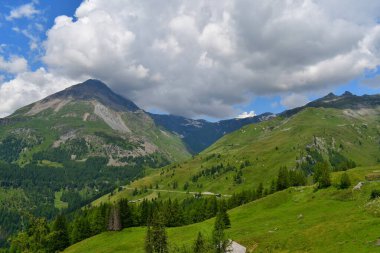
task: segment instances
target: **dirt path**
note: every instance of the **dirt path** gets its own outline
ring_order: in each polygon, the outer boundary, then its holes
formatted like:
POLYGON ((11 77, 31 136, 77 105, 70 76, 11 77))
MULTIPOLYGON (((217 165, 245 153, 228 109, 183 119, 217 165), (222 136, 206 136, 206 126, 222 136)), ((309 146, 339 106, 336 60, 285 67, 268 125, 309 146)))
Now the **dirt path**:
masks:
MULTIPOLYGON (((190 192, 184 191, 172 190, 154 189, 146 189, 155 192, 165 192, 172 193, 189 194, 199 194, 199 192, 190 192)), ((201 192, 201 195, 213 196, 217 196, 219 195, 223 197, 231 197, 232 195, 221 194, 210 192, 201 192)), ((123 189, 133 190, 135 189, 131 187, 127 187, 123 186, 123 189)))

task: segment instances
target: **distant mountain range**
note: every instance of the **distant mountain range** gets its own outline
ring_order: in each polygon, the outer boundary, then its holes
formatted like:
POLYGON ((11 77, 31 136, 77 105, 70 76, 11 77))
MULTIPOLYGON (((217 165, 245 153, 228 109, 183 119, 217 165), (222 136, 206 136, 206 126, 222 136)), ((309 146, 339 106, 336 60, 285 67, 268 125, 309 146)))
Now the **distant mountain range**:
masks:
POLYGON ((359 96, 355 95, 348 91, 346 91, 340 96, 334 95, 336 94, 330 93, 323 97, 313 101, 303 106, 288 110, 281 113, 278 115, 286 116, 290 116, 295 114, 303 109, 312 107, 317 108, 321 108, 319 107, 325 108, 348 109, 355 109, 355 110, 359 109, 372 108, 380 105, 380 94, 371 95, 367 95, 359 96))
POLYGON ((168 161, 175 161, 200 152, 208 147, 223 136, 249 124, 258 123, 277 116, 289 117, 308 107, 318 107, 348 109, 368 108, 380 105, 380 95, 372 95, 356 96, 348 92, 338 97, 331 93, 326 96, 309 103, 301 107, 285 111, 279 114, 266 113, 252 117, 224 120, 217 122, 211 122, 200 119, 191 119, 174 115, 163 115, 148 113, 141 109, 133 102, 115 93, 105 84, 98 80, 91 79, 73 86, 45 98, 39 101, 19 109, 13 114, 0 120, 0 140, 10 137, 23 140, 23 144, 14 157, 18 161, 27 162, 35 152, 39 152, 43 149, 58 148, 66 149, 74 159, 82 159, 89 156, 106 154, 110 159, 111 164, 123 164, 128 157, 133 157, 158 155, 168 161), (72 151, 77 149, 71 146, 77 144, 79 139, 86 153, 77 157, 72 151))
POLYGON ((148 113, 139 108, 135 103, 115 93, 105 84, 98 80, 91 79, 49 96, 39 101, 19 109, 13 114, 0 120, 0 140, 10 136, 24 140, 25 145, 18 155, 24 152, 24 157, 29 157, 43 146, 45 148, 64 148, 69 145, 66 149, 77 150, 71 146, 78 140, 82 140, 88 148, 93 147, 79 158, 81 159, 94 155, 107 154, 113 164, 123 164, 123 160, 130 156, 145 156, 155 154, 159 154, 169 161, 174 161, 203 150, 225 134, 232 132, 247 124, 257 123, 274 115, 268 113, 249 118, 225 120, 218 122, 210 122, 203 120, 195 120, 173 115, 160 115, 148 113), (28 138, 40 138, 40 143, 30 143, 26 138, 25 134, 19 134, 21 128, 23 133, 28 132, 28 138))

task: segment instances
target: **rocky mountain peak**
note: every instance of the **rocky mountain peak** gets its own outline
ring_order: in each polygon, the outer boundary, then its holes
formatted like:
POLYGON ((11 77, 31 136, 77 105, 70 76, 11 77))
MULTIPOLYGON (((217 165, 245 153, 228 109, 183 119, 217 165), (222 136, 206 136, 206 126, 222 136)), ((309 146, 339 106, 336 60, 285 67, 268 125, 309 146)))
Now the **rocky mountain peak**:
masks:
POLYGON ((346 91, 341 95, 344 97, 354 96, 351 92, 347 91, 346 91))
POLYGON ((52 95, 43 100, 62 99, 87 100, 96 100, 106 106, 112 107, 113 109, 120 110, 125 110, 134 111, 139 110, 138 106, 128 99, 121 96, 113 92, 107 85, 100 81, 95 79, 90 79, 84 82, 74 85, 66 89, 52 95))

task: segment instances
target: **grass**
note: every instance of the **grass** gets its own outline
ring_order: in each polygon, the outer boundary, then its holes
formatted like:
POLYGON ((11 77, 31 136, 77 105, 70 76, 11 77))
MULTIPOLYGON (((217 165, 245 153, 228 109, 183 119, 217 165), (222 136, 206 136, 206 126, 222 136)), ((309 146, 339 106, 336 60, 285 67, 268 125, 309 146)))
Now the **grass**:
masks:
POLYGON ((68 208, 68 203, 66 202, 61 201, 61 197, 62 197, 63 192, 62 190, 58 192, 55 192, 55 196, 54 203, 55 208, 59 209, 61 209, 59 210, 68 208))
MULTIPOLYGON (((283 118, 279 117, 262 123, 249 125, 223 137, 202 153, 181 163, 173 164, 160 169, 152 170, 143 178, 131 183, 128 187, 141 189, 152 186, 158 185, 160 189, 171 190, 173 182, 178 182, 178 190, 184 190, 185 182, 189 183, 189 191, 198 192, 208 191, 216 193, 227 194, 257 187, 259 183, 263 183, 265 187, 269 187, 272 179, 276 178, 280 166, 285 165, 291 168, 295 166, 297 158, 305 154, 305 147, 315 143, 315 136, 319 141, 322 149, 333 148, 346 157, 352 159, 360 166, 366 166, 375 165, 380 157, 380 147, 378 142, 380 129, 378 122, 379 116, 353 117, 347 116, 343 110, 319 108, 308 108, 290 118, 283 118), (238 169, 245 160, 251 164, 243 169, 243 184, 234 183, 235 170, 219 175, 202 177, 195 183, 191 181, 192 176, 204 169, 221 163, 234 165, 238 169)), ((110 201, 114 201, 123 197, 133 198, 128 191, 122 191, 111 196, 110 201)), ((142 195, 135 198, 142 198, 142 195)))
POLYGON ((42 160, 41 162, 40 160, 40 164, 44 166, 52 167, 57 168, 63 168, 63 164, 56 162, 54 162, 46 160, 42 160))
MULTIPOLYGON (((380 205, 370 205, 369 195, 372 189, 380 189, 380 182, 366 182, 361 191, 352 191, 352 189, 340 190, 335 187, 331 187, 323 190, 315 191, 313 186, 293 188, 288 189, 247 204, 229 211, 232 227, 226 231, 228 237, 251 249, 255 248, 255 252, 371 252, 379 250, 375 245, 380 233, 380 218, 374 215, 373 208, 380 213, 380 205)), ((65 251, 66 253, 87 252, 120 252, 139 253, 144 252, 144 246, 145 228, 129 228, 119 232, 107 232, 88 239, 72 246, 65 251)), ((198 232, 202 231, 205 235, 210 236, 214 220, 212 219, 204 222, 187 226, 167 229, 170 243, 179 246, 186 245, 190 247, 198 232)), ((354 185, 360 181, 365 181, 365 176, 375 170, 379 170, 380 166, 372 166, 370 167, 357 168, 347 172, 352 180, 354 185)), ((338 183, 341 173, 334 173, 332 179, 334 184, 338 183)))

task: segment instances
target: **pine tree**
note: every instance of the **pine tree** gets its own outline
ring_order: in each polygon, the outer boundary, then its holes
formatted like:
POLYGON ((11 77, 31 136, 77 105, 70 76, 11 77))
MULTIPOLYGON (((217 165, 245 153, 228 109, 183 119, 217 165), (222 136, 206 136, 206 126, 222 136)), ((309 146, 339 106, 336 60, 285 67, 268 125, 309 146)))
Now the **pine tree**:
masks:
POLYGON ((119 202, 120 213, 120 217, 121 223, 122 228, 132 227, 134 224, 134 219, 132 210, 129 204, 127 199, 121 199, 119 202))
POLYGON ((91 236, 91 233, 90 224, 87 218, 88 217, 78 216, 74 221, 72 231, 70 235, 71 235, 71 242, 74 243, 78 242, 87 238, 91 236))
POLYGON ((147 231, 145 241, 145 253, 153 253, 154 248, 153 245, 152 231, 150 225, 147 226, 147 231))
POLYGON ((153 252, 156 253, 166 253, 168 252, 168 248, 167 235, 165 230, 164 221, 163 215, 161 213, 157 212, 154 216, 152 222, 152 230, 151 235, 153 247, 153 252))
POLYGON ((317 182, 318 184, 318 188, 326 188, 330 186, 331 185, 330 170, 327 161, 322 161, 324 162, 318 162, 315 166, 314 178, 314 182, 317 182))
POLYGON ((53 224, 52 228, 54 235, 50 235, 55 239, 53 239, 51 247, 53 252, 59 251, 63 251, 64 249, 70 245, 67 225, 67 221, 64 215, 58 215, 53 224))
POLYGON ((227 212, 227 207, 225 203, 223 202, 222 201, 220 208, 219 214, 221 217, 224 223, 225 228, 230 228, 231 226, 231 224, 228 213, 227 212))
POLYGON ((277 187, 276 184, 275 180, 273 179, 271 183, 270 190, 270 192, 271 194, 276 192, 277 187))
POLYGON ((223 216, 219 213, 218 214, 215 221, 214 228, 212 236, 213 240, 214 250, 215 253, 224 253, 229 245, 229 241, 226 239, 224 231, 225 229, 225 225, 223 220, 223 216))
POLYGON ((277 180, 277 190, 280 191, 286 189, 290 186, 289 179, 289 172, 287 168, 287 167, 283 166, 285 167, 280 167, 280 168, 277 180))
POLYGON ((49 230, 46 219, 42 218, 33 218, 33 216, 29 225, 27 234, 29 235, 29 243, 30 249, 28 249, 32 252, 38 252, 43 251, 44 248, 47 243, 47 237, 49 233, 49 230))
POLYGON ((256 194, 257 198, 261 198, 263 195, 264 187, 263 189, 263 185, 264 184, 260 183, 256 191, 256 194))
POLYGON ((195 242, 194 241, 193 252, 196 253, 206 253, 207 251, 206 242, 205 242, 201 232, 200 233, 199 231, 198 236, 195 242))
POLYGON ((106 205, 102 204, 100 207, 95 209, 91 216, 90 223, 91 229, 91 233, 94 235, 98 234, 106 230, 106 221, 107 211, 108 207, 106 205))

